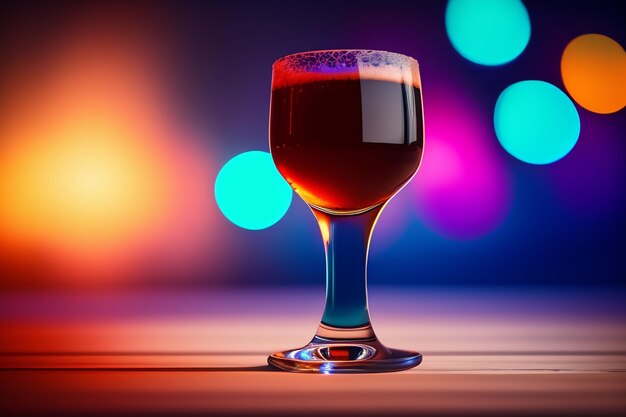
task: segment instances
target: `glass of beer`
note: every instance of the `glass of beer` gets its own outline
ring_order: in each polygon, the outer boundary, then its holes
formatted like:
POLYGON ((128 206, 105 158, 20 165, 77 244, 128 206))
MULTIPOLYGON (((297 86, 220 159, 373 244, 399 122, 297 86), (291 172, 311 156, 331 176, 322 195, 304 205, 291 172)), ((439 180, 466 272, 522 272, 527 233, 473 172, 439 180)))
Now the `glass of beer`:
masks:
POLYGON ((415 59, 396 53, 368 50, 326 50, 298 53, 278 59, 273 66, 269 137, 271 153, 278 170, 300 197, 309 205, 319 224, 326 254, 326 305, 321 322, 311 342, 300 348, 275 353, 268 358, 269 364, 288 371, 328 373, 396 371, 414 367, 422 361, 418 352, 387 348, 377 339, 370 322, 367 297, 367 261, 370 238, 375 224, 383 208, 396 193, 408 183, 415 174, 421 162, 424 142, 421 87, 418 64, 415 59))

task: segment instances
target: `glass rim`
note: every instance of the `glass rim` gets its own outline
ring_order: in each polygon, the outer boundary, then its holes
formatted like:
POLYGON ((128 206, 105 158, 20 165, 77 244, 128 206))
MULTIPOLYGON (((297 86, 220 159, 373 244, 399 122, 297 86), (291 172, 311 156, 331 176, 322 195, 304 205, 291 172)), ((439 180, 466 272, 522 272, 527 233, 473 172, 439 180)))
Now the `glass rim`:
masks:
POLYGON ((399 53, 368 49, 331 49, 299 52, 284 56, 276 60, 272 66, 272 90, 283 87, 304 84, 309 82, 346 79, 365 79, 396 82, 415 86, 421 88, 420 72, 419 65, 416 59, 399 53))
POLYGON ((417 59, 405 54, 383 50, 371 49, 358 49, 347 48, 343 49, 325 49, 301 51, 288 54, 278 58, 273 62, 272 67, 283 61, 295 58, 309 54, 314 55, 320 55, 326 53, 330 53, 337 52, 341 53, 345 52, 366 53, 377 53, 395 57, 405 59, 409 63, 415 63, 419 68, 419 62, 417 59))

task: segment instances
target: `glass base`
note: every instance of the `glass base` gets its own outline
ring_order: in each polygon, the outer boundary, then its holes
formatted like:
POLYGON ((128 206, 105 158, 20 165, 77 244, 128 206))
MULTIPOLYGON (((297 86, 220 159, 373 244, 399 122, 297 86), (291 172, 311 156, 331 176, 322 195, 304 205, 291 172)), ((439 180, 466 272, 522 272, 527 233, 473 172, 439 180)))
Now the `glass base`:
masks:
MULTIPOLYGON (((417 352, 387 348, 373 335, 369 338, 342 339, 320 337, 318 333, 311 342, 302 348, 274 353, 268 357, 268 364, 287 371, 330 374, 341 373, 377 372, 388 372, 405 370, 419 365, 423 357, 417 352)), ((328 326, 320 325, 320 331, 323 327, 328 334, 328 326)))

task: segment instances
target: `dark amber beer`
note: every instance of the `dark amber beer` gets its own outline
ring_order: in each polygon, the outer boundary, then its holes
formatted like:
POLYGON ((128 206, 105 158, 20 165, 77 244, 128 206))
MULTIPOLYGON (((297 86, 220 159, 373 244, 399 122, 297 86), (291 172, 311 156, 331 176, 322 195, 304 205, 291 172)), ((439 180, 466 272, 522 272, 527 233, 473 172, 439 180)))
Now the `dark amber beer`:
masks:
POLYGON ((304 200, 311 205, 333 212, 344 213, 362 210, 385 202, 414 175, 420 162, 423 145, 423 129, 420 89, 413 85, 385 80, 352 78, 348 77, 328 80, 299 80, 297 84, 280 86, 272 91, 270 123, 270 134, 273 158, 280 172, 304 200))

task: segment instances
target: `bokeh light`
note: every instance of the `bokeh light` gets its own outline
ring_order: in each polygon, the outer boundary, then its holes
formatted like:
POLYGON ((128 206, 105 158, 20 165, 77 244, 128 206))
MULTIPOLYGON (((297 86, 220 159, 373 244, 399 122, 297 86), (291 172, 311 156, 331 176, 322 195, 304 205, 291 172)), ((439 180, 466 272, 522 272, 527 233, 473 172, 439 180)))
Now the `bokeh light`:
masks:
POLYGON ((269 153, 258 151, 251 151, 237 155, 225 164, 218 174, 215 184, 215 197, 218 205, 224 216, 236 225, 246 229, 255 230, 263 229, 273 225, 281 219, 287 211, 291 203, 292 197, 292 192, 291 188, 279 173, 269 153))
POLYGON ((152 222, 156 211, 145 211, 146 206, 162 206, 162 191, 158 188, 164 173, 153 155, 146 153, 133 139, 131 132, 123 132, 109 123, 97 123, 92 119, 87 125, 71 124, 52 131, 59 136, 44 136, 43 140, 32 138, 17 142, 3 153, 0 177, 3 219, 10 220, 10 228, 24 235, 39 234, 44 230, 64 241, 70 239, 87 250, 122 239, 127 235, 136 233, 152 222))
POLYGON ((169 86, 164 80, 158 54, 152 47, 153 35, 146 44, 136 25, 127 26, 97 19, 67 29, 68 36, 51 41, 45 53, 35 50, 5 63, 6 88, 0 102, 0 268, 3 274, 3 286, 27 286, 34 282, 46 285, 123 285, 144 280, 161 280, 192 276, 221 254, 230 241, 218 231, 217 209, 206 192, 212 188, 212 163, 208 152, 200 148, 196 135, 190 133, 169 104, 169 86), (220 236, 220 245, 208 255, 204 249, 216 236, 220 236))
POLYGON ((524 50, 529 42, 531 31, 530 21, 527 10, 522 2, 518 0, 448 0, 445 16, 445 24, 449 39, 456 50, 465 58, 478 64, 493 66, 507 63, 519 56, 524 50))
POLYGON ((620 44, 606 36, 598 34, 587 34, 578 37, 571 41, 564 50, 561 61, 561 73, 565 87, 574 100, 583 107, 593 112, 605 114, 618 111, 626 105, 626 53, 620 44))
POLYGON ((461 90, 431 84, 424 98, 426 134, 424 160, 410 186, 416 198, 417 210, 421 221, 426 227, 447 238, 461 240, 478 238, 491 232, 503 221, 509 210, 511 202, 511 186, 508 172, 494 145, 495 139, 489 128, 489 119, 480 113, 479 108, 471 99, 458 95, 461 90))
POLYGON ((499 141, 507 152, 522 161, 533 164, 546 164, 554 162, 562 158, 569 153, 577 142, 580 132, 580 120, 577 110, 569 98, 558 87, 543 81, 529 80, 512 84, 501 93, 496 103, 494 114, 494 127, 499 141))

